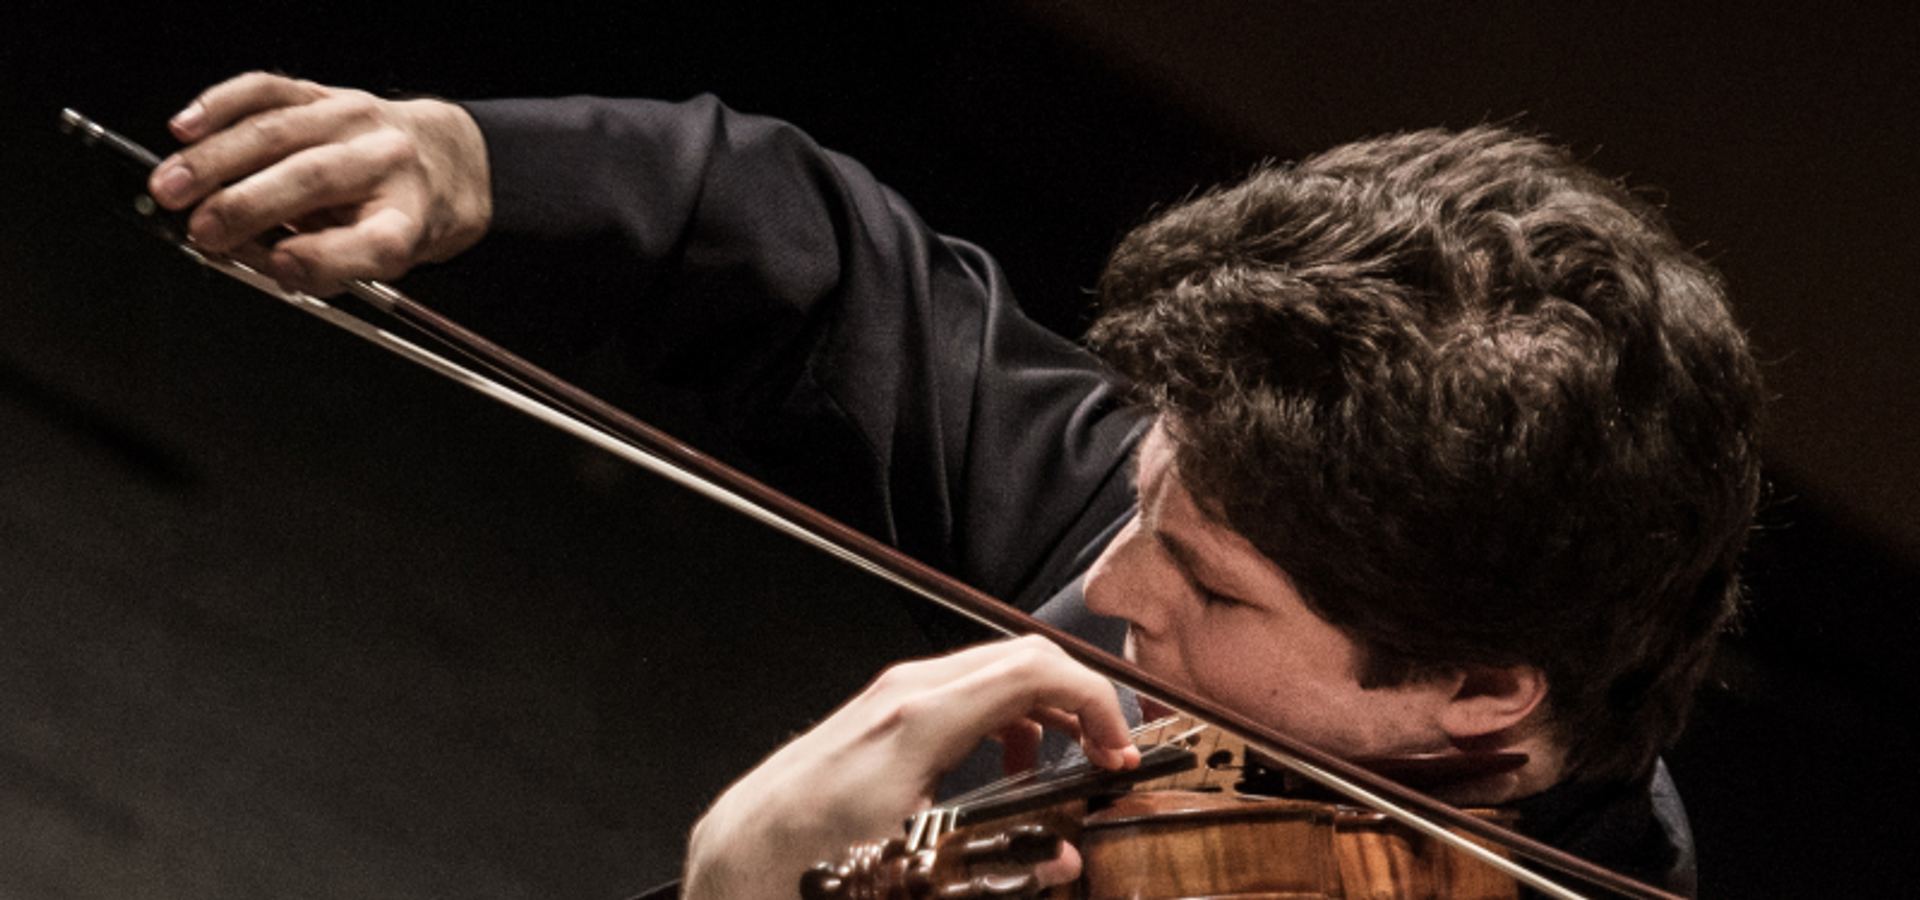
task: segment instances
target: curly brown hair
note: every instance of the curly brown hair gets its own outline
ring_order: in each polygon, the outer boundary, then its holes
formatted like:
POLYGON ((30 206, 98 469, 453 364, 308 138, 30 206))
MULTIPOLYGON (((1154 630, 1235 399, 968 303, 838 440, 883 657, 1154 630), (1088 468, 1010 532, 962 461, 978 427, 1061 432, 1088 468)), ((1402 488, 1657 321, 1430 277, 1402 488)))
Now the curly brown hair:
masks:
POLYGON ((1754 443, 1763 405, 1759 372, 1714 272, 1677 242, 1655 209, 1553 146, 1494 126, 1459 132, 1425 131, 1348 145, 1290 166, 1264 166, 1243 182, 1174 206, 1130 234, 1115 251, 1100 281, 1101 312, 1090 341, 1170 426, 1184 482, 1205 508, 1285 569, 1317 612, 1361 645, 1363 686, 1391 686, 1472 665, 1534 665, 1548 676, 1551 725, 1567 752, 1571 779, 1636 778, 1678 734, 1715 640, 1738 610, 1738 563, 1762 485, 1754 443))

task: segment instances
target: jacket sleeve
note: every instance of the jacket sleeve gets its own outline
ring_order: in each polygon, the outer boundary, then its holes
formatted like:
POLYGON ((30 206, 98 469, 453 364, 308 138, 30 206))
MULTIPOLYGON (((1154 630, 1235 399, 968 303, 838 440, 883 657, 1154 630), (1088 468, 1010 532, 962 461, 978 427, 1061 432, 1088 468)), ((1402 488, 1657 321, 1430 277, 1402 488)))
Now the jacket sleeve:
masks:
POLYGON ((1140 413, 1124 406, 1090 354, 1024 318, 993 259, 970 244, 934 234, 903 201, 852 160, 820 148, 790 124, 738 114, 705 96, 683 104, 580 98, 469 103, 488 143, 495 201, 494 232, 475 253, 512 252, 549 273, 550 296, 521 298, 527 328, 574 340, 612 338, 634 379, 696 411, 715 451, 778 488, 988 592, 1031 607, 1076 573, 1092 540, 1132 503, 1125 458, 1144 425, 1140 413))

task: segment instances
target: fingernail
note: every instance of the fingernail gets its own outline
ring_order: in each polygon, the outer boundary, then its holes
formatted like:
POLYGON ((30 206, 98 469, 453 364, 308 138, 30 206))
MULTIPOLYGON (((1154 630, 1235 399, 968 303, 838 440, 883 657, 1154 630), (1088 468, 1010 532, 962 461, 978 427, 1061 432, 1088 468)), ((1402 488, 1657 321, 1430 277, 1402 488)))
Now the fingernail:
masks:
POLYGON ((191 134, 196 132, 205 119, 206 110, 203 104, 196 100, 180 111, 169 122, 175 130, 184 134, 191 134))
POLYGON ((153 179, 153 186, 156 199, 169 204, 181 202, 185 198, 193 183, 192 173, 176 158, 163 163, 153 179))

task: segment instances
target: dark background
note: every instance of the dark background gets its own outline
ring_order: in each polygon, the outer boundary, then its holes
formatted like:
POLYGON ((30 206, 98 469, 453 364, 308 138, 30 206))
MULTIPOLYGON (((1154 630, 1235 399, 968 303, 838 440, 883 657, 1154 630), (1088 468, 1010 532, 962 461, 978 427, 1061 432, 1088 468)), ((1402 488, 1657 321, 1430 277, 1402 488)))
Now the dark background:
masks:
MULTIPOLYGON (((1681 234, 1724 268, 1774 377, 1774 493, 1751 561, 1752 608, 1673 763, 1694 813, 1708 897, 1791 897, 1900 892, 1908 847, 1896 802, 1915 792, 1917 678, 1904 651, 1915 641, 1920 523, 1915 522, 1913 293, 1915 14, 1835 7, 1710 5, 1637 13, 1525 3, 1426 14, 1387 4, 1138 3, 731 3, 499 8, 316 1, 292 9, 16 3, 0 53, 0 726, 0 895, 26 897, 620 897, 674 874, 683 830, 729 778, 853 690, 888 659, 926 649, 893 593, 188 263, 93 208, 79 155, 52 125, 67 105, 163 148, 165 119, 203 86, 247 68, 275 68, 326 82, 451 96, 718 93, 736 107, 788 117, 900 188, 935 226, 991 248, 1036 316, 1071 334, 1106 247, 1149 209, 1250 166, 1382 130, 1507 119, 1570 143, 1603 170, 1658 187, 1681 234)), ((432 277, 406 283, 431 303, 432 277)))

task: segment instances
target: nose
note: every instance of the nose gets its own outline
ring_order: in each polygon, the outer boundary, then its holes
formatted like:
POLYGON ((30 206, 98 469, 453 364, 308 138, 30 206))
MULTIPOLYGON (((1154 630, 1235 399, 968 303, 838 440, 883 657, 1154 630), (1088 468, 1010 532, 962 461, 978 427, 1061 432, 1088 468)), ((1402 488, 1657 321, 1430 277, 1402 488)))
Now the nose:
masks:
POLYGON ((1155 602, 1155 598, 1163 595, 1165 585, 1160 583, 1171 573, 1170 560, 1160 559, 1166 553, 1142 526, 1137 513, 1110 542, 1088 571, 1084 587, 1087 608, 1097 614, 1129 620, 1139 637, 1151 636, 1163 628, 1161 604, 1155 602))

